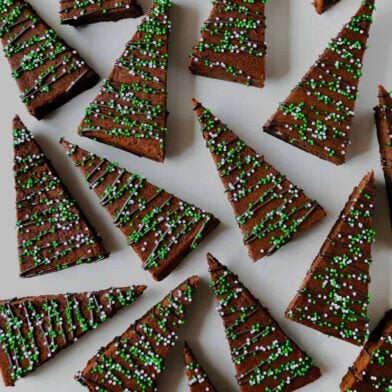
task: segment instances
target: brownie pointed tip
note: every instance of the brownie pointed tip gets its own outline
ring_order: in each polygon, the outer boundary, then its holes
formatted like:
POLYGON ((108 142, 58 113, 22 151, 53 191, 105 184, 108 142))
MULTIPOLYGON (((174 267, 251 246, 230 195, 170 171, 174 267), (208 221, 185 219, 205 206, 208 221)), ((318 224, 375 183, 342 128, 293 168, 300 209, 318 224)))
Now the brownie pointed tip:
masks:
POLYGON ((139 296, 143 294, 147 288, 147 286, 145 285, 136 285, 134 289, 135 291, 139 296))
POLYGON ((190 277, 187 281, 189 284, 190 285, 196 288, 199 286, 200 282, 200 277, 196 275, 194 275, 190 277))
POLYGON ((221 266, 220 262, 210 253, 207 254, 207 259, 208 265, 210 269, 211 270, 215 269, 221 266))
POLYGON ((65 149, 69 151, 70 150, 71 150, 73 145, 71 144, 73 143, 68 142, 63 136, 59 141, 59 142, 65 149))
POLYGON ((17 114, 16 114, 13 119, 13 121, 12 119, 13 124, 18 123, 23 123, 19 115, 17 114))
POLYGON ((364 181, 372 183, 374 183, 375 179, 374 170, 371 170, 364 176, 363 181, 364 181))
POLYGON ((193 98, 191 100, 192 103, 192 107, 194 111, 197 107, 198 105, 199 107, 200 103, 197 99, 193 98))

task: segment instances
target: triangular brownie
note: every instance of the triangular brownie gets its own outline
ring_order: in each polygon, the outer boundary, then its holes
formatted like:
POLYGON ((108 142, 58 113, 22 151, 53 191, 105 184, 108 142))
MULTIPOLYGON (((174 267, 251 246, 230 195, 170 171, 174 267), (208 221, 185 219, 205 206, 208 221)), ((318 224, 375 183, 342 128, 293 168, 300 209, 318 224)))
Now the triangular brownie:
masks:
POLYGON ((18 239, 18 248, 21 277, 30 277, 45 273, 53 272, 73 266, 105 259, 108 255, 102 244, 102 241, 85 217, 74 199, 68 192, 57 173, 29 130, 25 126, 17 115, 13 122, 14 156, 14 177, 15 181, 18 239))
POLYGON ((61 141, 71 159, 72 159, 100 200, 101 205, 105 207, 112 217, 115 225, 120 229, 143 263, 143 268, 149 271, 155 280, 162 280, 178 265, 188 252, 197 247, 202 240, 216 227, 219 222, 214 216, 180 199, 148 182, 145 178, 130 172, 107 160, 66 141, 61 141))
POLYGON ((241 282, 237 276, 225 266, 219 263, 210 253, 207 257, 212 279, 211 285, 219 303, 217 309, 224 323, 226 336, 230 346, 232 359, 237 371, 237 381, 242 392, 259 391, 293 391, 313 382, 321 376, 319 368, 314 364, 313 360, 288 337, 270 314, 241 282))
POLYGON ((171 24, 168 18, 168 13, 171 6, 170 0, 154 0, 152 8, 148 11, 132 40, 127 43, 126 48, 119 59, 115 62, 112 72, 104 82, 99 94, 86 110, 85 116, 79 127, 79 135, 87 137, 117 147, 138 155, 162 162, 165 156, 165 139, 167 131, 166 125, 168 113, 166 108, 167 96, 167 87, 168 41, 171 24))
POLYGON ((392 94, 388 93, 383 86, 379 86, 379 105, 374 108, 375 112, 375 118, 381 158, 381 162, 384 174, 389 205, 390 219, 392 225, 392 94))
POLYGON ((217 392, 217 390, 212 383, 209 378, 205 371, 196 358, 192 351, 189 347, 187 343, 185 343, 184 350, 184 359, 186 367, 186 373, 188 380, 188 384, 191 392, 217 392))
POLYGON ((360 353, 353 366, 343 378, 340 387, 341 392, 360 392, 383 391, 387 392, 392 390, 392 311, 389 311, 385 316, 378 326, 372 333, 367 343, 360 353))
POLYGON ((99 82, 99 77, 72 48, 67 45, 62 39, 34 10, 25 0, 7 0, 0 3, 0 34, 5 54, 12 69, 12 75, 16 81, 20 90, 22 100, 31 114, 40 119, 75 96, 99 82))
POLYGON ((352 124, 359 83, 362 73, 362 63, 371 24, 375 0, 363 0, 359 9, 349 23, 345 25, 336 38, 332 39, 325 50, 284 102, 280 103, 279 108, 264 127, 264 131, 278 138, 320 158, 338 165, 345 163, 345 157, 350 140, 349 136, 352 124))
POLYGON ((226 193, 235 213, 239 227, 243 233, 244 241, 248 248, 249 254, 253 261, 272 254, 296 236, 325 216, 325 212, 317 202, 308 198, 302 190, 298 188, 266 161, 250 147, 240 139, 207 109, 198 102, 193 100, 194 109, 201 126, 203 136, 214 160, 226 193))
POLYGON ((371 247, 375 233, 373 226, 373 218, 375 195, 374 173, 370 172, 364 177, 359 185, 355 187, 337 221, 331 230, 319 253, 316 257, 297 294, 288 307, 286 317, 291 320, 298 322, 324 333, 357 345, 362 345, 368 337, 369 321, 367 310, 369 303, 369 267, 371 263, 371 247))
POLYGON ((143 316, 132 325, 120 336, 116 338, 89 360, 84 370, 77 374, 76 379, 90 391, 137 391, 150 392, 157 391, 157 383, 160 376, 165 367, 165 361, 176 343, 180 327, 184 324, 187 307, 191 304, 194 293, 199 284, 199 279, 196 275, 181 284, 143 316))
POLYGON ((115 21, 126 18, 136 18, 142 15, 143 11, 137 0, 91 0, 87 1, 83 0, 60 0, 60 19, 62 24, 65 24, 77 26, 85 24, 107 21, 115 21))
POLYGON ((314 0, 314 3, 313 3, 315 7, 317 12, 320 14, 324 13, 326 11, 334 5, 339 2, 341 1, 339 0, 314 0))
POLYGON ((266 54, 265 33, 266 28, 265 19, 265 4, 268 0, 253 1, 243 0, 212 0, 213 7, 209 17, 201 30, 201 36, 197 44, 190 52, 189 69, 195 74, 218 79, 231 81, 263 88, 265 79, 265 58, 266 54))
POLYGON ((6 301, 0 301, 0 368, 6 386, 13 386, 17 380, 27 375, 52 358, 61 350, 71 345, 88 332, 96 328, 107 319, 112 317, 121 309, 133 303, 145 290, 146 286, 131 286, 133 287, 115 288, 94 292, 78 293, 71 293, 59 295, 44 295, 33 297, 28 297, 6 301))

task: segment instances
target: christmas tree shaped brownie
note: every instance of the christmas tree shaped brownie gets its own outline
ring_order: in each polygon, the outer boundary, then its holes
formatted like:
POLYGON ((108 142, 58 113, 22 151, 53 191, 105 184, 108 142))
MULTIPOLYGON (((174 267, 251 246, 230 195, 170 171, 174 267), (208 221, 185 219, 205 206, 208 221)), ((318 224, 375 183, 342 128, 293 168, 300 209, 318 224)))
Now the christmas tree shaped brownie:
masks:
POLYGON ((343 392, 360 392, 383 391, 388 392, 392 390, 392 311, 389 311, 371 335, 370 338, 360 353, 352 368, 351 367, 341 382, 340 389, 343 392))
POLYGON ((165 361, 178 339, 178 331, 185 322, 185 313, 192 300, 194 293, 199 284, 199 279, 196 275, 181 284, 143 316, 132 325, 120 336, 116 338, 89 360, 84 370, 77 374, 76 379, 90 391, 137 391, 150 392, 157 391, 157 383, 160 376, 165 367, 165 361))
POLYGON ((108 254, 103 247, 101 239, 86 219, 74 199, 69 193, 51 164, 31 133, 16 115, 13 122, 14 156, 14 172, 16 195, 16 212, 18 235, 18 249, 21 277, 30 277, 45 273, 53 272, 77 265, 97 261, 106 258, 108 254))
POLYGON ((167 93, 166 81, 167 77, 168 51, 168 41, 171 24, 168 18, 168 13, 172 3, 168 0, 154 0, 152 8, 148 12, 131 41, 127 43, 125 50, 116 62, 110 75, 104 82, 99 94, 86 110, 84 118, 79 127, 79 135, 90 138, 160 162, 164 161, 165 153, 165 138, 167 131, 166 125, 168 113, 166 109, 167 93))
POLYGON ((318 379, 321 375, 320 371, 311 358, 303 351, 286 335, 278 324, 269 313, 243 284, 239 280, 238 276, 216 260, 213 256, 208 254, 208 262, 212 279, 211 285, 218 300, 218 311, 224 323, 226 336, 230 346, 232 359, 237 371, 237 381, 242 392, 259 391, 294 391, 318 379))
POLYGON ((143 10, 136 0, 72 0, 60 0, 60 19, 62 24, 67 24, 76 26, 91 23, 107 21, 115 21, 126 18, 137 18, 143 14, 143 10))
POLYGON ((314 5, 316 9, 316 11, 320 14, 324 13, 326 11, 334 5, 339 2, 341 1, 339 0, 314 0, 314 5))
POLYGON ((337 221, 331 230, 319 253, 316 257, 297 294, 288 307, 286 314, 287 318, 315 329, 326 334, 346 341, 356 345, 362 345, 368 337, 369 320, 367 312, 369 301, 369 267, 371 263, 371 247, 375 233, 373 226, 373 216, 375 193, 374 175, 371 171, 362 180, 359 185, 355 187, 337 221))
POLYGON ((193 100, 194 109, 201 126, 203 136, 214 160, 226 193, 235 213, 238 225, 243 233, 243 242, 247 245, 250 257, 255 261, 265 256, 269 256, 288 242, 293 238, 325 216, 325 212, 316 201, 309 199, 302 190, 298 188, 266 161, 250 147, 241 140, 207 109, 195 100, 193 100))
POLYGON ((202 367, 189 347, 187 343, 185 343, 184 352, 184 357, 186 368, 186 373, 188 380, 188 384, 191 392, 216 392, 217 390, 212 383, 202 367))
POLYGON ((6 386, 13 386, 18 379, 24 377, 55 356, 58 352, 72 344, 88 332, 96 328, 107 319, 113 317, 117 311, 133 303, 145 290, 145 286, 132 286, 134 287, 114 288, 95 292, 79 293, 71 293, 59 295, 43 295, 35 297, 28 297, 6 301, 0 301, 0 368, 6 386))
POLYGON ((265 79, 265 58, 266 54, 265 33, 266 28, 265 21, 265 4, 269 0, 258 0, 254 1, 242 0, 225 0, 221 1, 213 0, 213 8, 201 31, 201 36, 197 44, 190 53, 189 66, 192 73, 208 77, 236 82, 263 88, 265 79))
POLYGON ((375 112, 375 117, 381 158, 381 162, 384 174, 388 199, 389 203, 391 225, 392 223, 392 95, 386 91, 384 87, 380 85, 379 90, 379 105, 374 108, 375 112))
POLYGON ((219 222, 214 216, 182 200, 150 183, 143 177, 127 171, 119 166, 62 139, 62 143, 70 157, 83 174, 90 188, 94 190, 100 200, 101 205, 105 207, 112 217, 115 225, 120 229, 142 261, 143 268, 149 271, 155 280, 162 280, 178 265, 188 252, 195 248, 215 227, 219 222))
POLYGON ((345 163, 345 156, 350 140, 349 136, 353 120, 355 104, 358 94, 358 87, 362 72, 362 63, 371 24, 375 0, 363 0, 359 9, 349 23, 345 25, 336 38, 332 39, 323 53, 300 82, 292 91, 285 101, 280 104, 276 112, 264 127, 264 131, 278 138, 320 158, 338 165, 345 163))
POLYGON ((16 81, 20 90, 22 100, 31 114, 40 119, 75 96, 94 85, 98 82, 99 77, 72 48, 68 46, 56 32, 46 24, 27 2, 20 0, 0 0, 0 36, 3 46, 5 55, 9 62, 12 69, 12 75, 16 81))

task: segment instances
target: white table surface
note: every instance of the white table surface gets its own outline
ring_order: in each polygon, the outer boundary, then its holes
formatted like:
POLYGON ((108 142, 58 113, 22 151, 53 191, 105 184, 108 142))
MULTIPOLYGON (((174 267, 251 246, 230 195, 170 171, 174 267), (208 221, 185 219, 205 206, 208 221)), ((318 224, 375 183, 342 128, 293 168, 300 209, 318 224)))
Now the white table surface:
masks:
MULTIPOLYGON (((313 356, 322 370, 323 377, 302 391, 337 392, 341 378, 359 353, 359 348, 286 320, 283 314, 352 189, 369 169, 374 168, 378 186, 375 221, 377 233, 373 256, 370 315, 373 327, 392 304, 392 233, 389 224, 384 184, 380 166, 372 108, 377 103, 377 86, 381 83, 392 90, 392 1, 379 0, 367 52, 347 163, 340 168, 305 153, 261 132, 261 127, 322 51, 330 38, 336 34, 356 10, 360 0, 344 0, 324 15, 318 16, 308 0, 272 0, 267 7, 267 25, 268 60, 266 88, 260 89, 191 75, 187 68, 187 53, 197 40, 200 27, 210 11, 210 0, 174 0, 169 72, 169 128, 167 161, 162 165, 78 136, 76 130, 85 108, 98 92, 98 85, 77 97, 40 122, 30 116, 19 99, 19 94, 4 56, 0 54, 0 165, 1 181, 0 204, 0 245, 1 251, 0 298, 101 289, 106 287, 142 283, 150 287, 136 304, 125 310, 32 374, 17 383, 14 391, 69 392, 84 390, 72 377, 98 349, 124 330, 170 290, 191 274, 199 274, 203 281, 188 314, 187 323, 180 336, 189 342, 221 392, 238 391, 222 323, 215 309, 215 300, 208 286, 209 276, 204 254, 209 251, 239 274, 241 279, 272 313, 291 337, 313 356), (62 136, 119 163, 128 169, 146 176, 150 181, 215 214, 223 223, 162 283, 154 282, 147 271, 143 271, 135 254, 112 224, 109 217, 66 156, 57 141, 62 136), (328 213, 328 218, 270 257, 253 264, 249 258, 230 206, 227 201, 210 155, 204 144, 190 104, 191 96, 197 97, 232 129, 312 197, 317 198, 328 213), (18 275, 12 160, 11 120, 17 112, 33 132, 91 221, 104 238, 104 243, 112 254, 108 260, 36 278, 21 279, 18 275)), ((33 5, 89 62, 102 77, 106 76, 126 43, 132 36, 140 20, 125 20, 115 23, 101 23, 77 29, 58 25, 58 0, 30 0, 33 5)), ((162 374, 159 390, 165 392, 187 391, 182 355, 182 346, 180 342, 167 362, 167 370, 162 374)), ((150 1, 140 0, 145 8, 150 5, 150 1)), ((0 392, 7 389, 0 382, 0 392)))

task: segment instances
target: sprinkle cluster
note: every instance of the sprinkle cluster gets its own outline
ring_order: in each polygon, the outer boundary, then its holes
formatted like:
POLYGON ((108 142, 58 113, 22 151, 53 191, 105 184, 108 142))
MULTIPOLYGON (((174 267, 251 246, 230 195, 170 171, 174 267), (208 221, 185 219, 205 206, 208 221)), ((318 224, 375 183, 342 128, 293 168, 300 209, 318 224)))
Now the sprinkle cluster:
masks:
POLYGON ((139 294, 133 288, 125 289, 112 289, 89 293, 59 295, 47 297, 32 297, 25 299, 0 302, 0 349, 5 353, 8 360, 8 371, 13 382, 20 378, 25 376, 61 350, 76 341, 87 332, 96 328, 116 311, 125 306, 133 303, 139 294))
POLYGON ((47 272, 51 272, 72 266, 104 259, 106 254, 101 245, 101 240, 85 220, 75 201, 69 194, 30 132, 25 128, 13 128, 14 146, 15 150, 14 169, 16 196, 19 259, 22 276, 28 277, 47 272))
POLYGON ((349 134, 352 124, 359 81, 362 74, 362 60, 366 49, 366 45, 374 7, 370 2, 364 1, 360 10, 342 30, 337 37, 330 41, 327 48, 293 91, 285 102, 281 103, 277 112, 265 127, 265 131, 278 137, 321 158, 340 164, 344 162, 346 151, 350 141, 349 134))
POLYGON ((115 339, 92 359, 84 370, 77 375, 77 379, 84 385, 94 385, 97 391, 109 391, 114 388, 126 391, 138 391, 143 392, 156 391, 157 380, 164 369, 164 362, 178 338, 177 332, 184 322, 186 308, 191 304, 195 288, 191 283, 185 282, 173 291, 162 301, 156 305, 143 317, 128 329, 122 336, 115 339))
POLYGON ((172 3, 168 0, 156 0, 143 21, 139 26, 137 32, 115 64, 112 73, 104 82, 99 94, 86 110, 85 116, 78 131, 83 135, 140 154, 144 153, 133 144, 132 140, 142 145, 146 139, 153 141, 153 145, 162 151, 162 157, 155 157, 156 160, 162 160, 163 156, 165 135, 167 131, 166 124, 167 115, 166 104, 166 84, 168 57, 168 40, 171 24, 167 15, 172 3))
POLYGON ((210 270, 212 278, 211 285, 219 302, 217 309, 224 322, 226 330, 226 336, 230 344, 232 359, 237 369, 237 381, 240 386, 259 387, 266 391, 275 392, 285 391, 293 381, 303 377, 307 377, 315 368, 313 361, 308 355, 300 350, 283 332, 279 326, 272 318, 268 312, 249 292, 232 272, 220 264, 210 270))
POLYGON ((360 185, 355 189, 315 260, 312 265, 304 284, 299 291, 297 297, 290 306, 287 313, 288 317, 317 329, 325 333, 361 346, 368 337, 369 321, 367 313, 370 298, 368 292, 368 286, 370 282, 369 269, 371 262, 371 247, 375 234, 373 227, 374 200, 375 194, 374 184, 364 179, 360 185))

